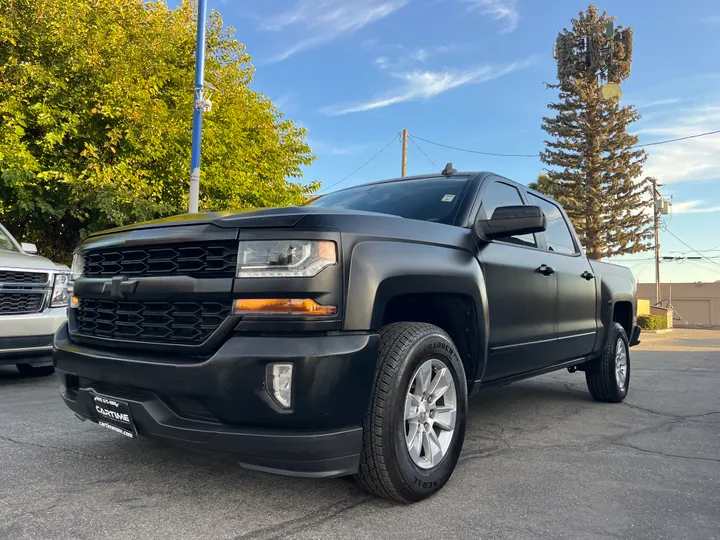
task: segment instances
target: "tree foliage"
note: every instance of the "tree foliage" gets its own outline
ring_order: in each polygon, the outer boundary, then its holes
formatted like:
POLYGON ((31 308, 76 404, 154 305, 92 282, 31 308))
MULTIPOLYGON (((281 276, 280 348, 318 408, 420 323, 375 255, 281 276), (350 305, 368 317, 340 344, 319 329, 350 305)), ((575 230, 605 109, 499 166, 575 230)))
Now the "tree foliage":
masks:
MULTIPOLYGON (((138 0, 4 0, 0 5, 0 219, 19 237, 35 239, 45 254, 65 260, 75 244, 87 233, 109 227, 185 212, 187 205, 192 122, 196 15, 193 2, 185 0, 174 10, 162 2, 138 0)), ((203 210, 232 209, 299 204, 318 189, 320 183, 300 184, 287 179, 301 177, 301 167, 314 159, 305 141, 306 131, 283 117, 268 98, 249 88, 255 72, 243 45, 234 39, 234 28, 225 26, 218 12, 209 16, 206 80, 218 89, 211 95, 213 110, 204 119, 200 205, 203 210)))
POLYGON ((572 29, 563 29, 558 38, 558 83, 546 85, 559 91, 559 99, 548 106, 556 115, 543 118, 543 128, 551 138, 540 158, 549 167, 545 176, 537 181, 538 188, 563 204, 585 246, 588 256, 595 259, 648 250, 651 217, 644 210, 648 182, 641 180, 642 166, 647 157, 643 150, 631 148, 639 142, 637 137, 627 132, 627 127, 641 117, 632 105, 621 106, 618 99, 602 99, 600 78, 618 85, 630 75, 632 32, 621 27, 610 36, 606 35, 606 23, 615 21, 591 5, 572 22, 572 29))

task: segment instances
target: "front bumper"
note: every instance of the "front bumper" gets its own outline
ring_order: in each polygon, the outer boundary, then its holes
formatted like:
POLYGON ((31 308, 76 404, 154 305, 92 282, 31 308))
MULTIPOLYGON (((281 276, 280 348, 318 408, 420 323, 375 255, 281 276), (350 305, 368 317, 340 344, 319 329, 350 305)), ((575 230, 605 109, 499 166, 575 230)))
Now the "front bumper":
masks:
POLYGON ((640 342, 639 338, 641 333, 641 329, 639 326, 635 325, 632 330, 631 337, 630 335, 629 342, 629 346, 632 347, 638 345, 640 342))
POLYGON ((58 329, 66 320, 67 308, 49 308, 40 313, 17 315, 0 315, 0 365, 9 365, 19 363, 28 363, 33 365, 50 364, 52 360, 53 336, 58 329))
POLYGON ((246 467, 293 475, 315 477, 351 474, 357 470, 362 442, 361 425, 369 403, 379 343, 378 335, 329 335, 301 337, 276 336, 262 337, 233 336, 209 359, 141 357, 134 351, 94 349, 71 342, 65 324, 56 335, 54 355, 56 370, 63 384, 61 392, 64 401, 80 418, 97 421, 91 392, 122 400, 128 403, 138 434, 193 449, 233 454, 246 467), (289 362, 294 364, 292 409, 283 411, 265 390, 265 368, 270 362, 289 362))

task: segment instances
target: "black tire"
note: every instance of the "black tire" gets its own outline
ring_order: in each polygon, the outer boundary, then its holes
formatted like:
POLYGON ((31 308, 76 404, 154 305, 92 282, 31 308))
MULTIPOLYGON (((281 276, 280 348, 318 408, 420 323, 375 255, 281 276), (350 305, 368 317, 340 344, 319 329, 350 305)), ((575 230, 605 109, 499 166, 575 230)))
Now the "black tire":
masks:
POLYGON ((404 503, 417 502, 430 496, 438 491, 447 483, 455 468, 464 442, 467 411, 467 383, 461 360, 451 339, 441 328, 425 323, 392 323, 380 330, 380 349, 370 407, 363 424, 363 448, 361 454, 359 472, 354 476, 361 486, 374 495, 404 503), (411 459, 406 442, 405 418, 404 414, 406 395, 417 368, 431 358, 440 360, 452 375, 455 386, 456 409, 455 428, 444 456, 435 467, 427 469, 420 468, 411 459))
POLYGON ((586 380, 589 391, 594 399, 601 402, 618 403, 624 400, 628 392, 630 380, 631 368, 628 339, 625 331, 619 323, 613 323, 609 330, 609 334, 604 351, 600 356, 590 361, 585 371, 586 380), (621 342, 625 352, 627 363, 626 375, 624 385, 620 385, 616 377, 616 358, 618 342, 621 342))
POLYGON ((25 377, 38 377, 49 376, 53 374, 55 370, 53 365, 45 366, 34 366, 30 364, 17 364, 16 367, 20 374, 25 377))

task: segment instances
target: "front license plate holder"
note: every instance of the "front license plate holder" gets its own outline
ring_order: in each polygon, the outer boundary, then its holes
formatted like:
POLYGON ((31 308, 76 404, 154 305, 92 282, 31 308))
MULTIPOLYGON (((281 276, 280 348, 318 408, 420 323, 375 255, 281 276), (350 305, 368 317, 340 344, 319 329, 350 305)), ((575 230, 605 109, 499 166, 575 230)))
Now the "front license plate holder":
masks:
POLYGON ((111 397, 98 394, 91 392, 91 396, 93 401, 93 406, 98 424, 128 438, 137 438, 137 432, 131 414, 129 405, 127 402, 111 397))

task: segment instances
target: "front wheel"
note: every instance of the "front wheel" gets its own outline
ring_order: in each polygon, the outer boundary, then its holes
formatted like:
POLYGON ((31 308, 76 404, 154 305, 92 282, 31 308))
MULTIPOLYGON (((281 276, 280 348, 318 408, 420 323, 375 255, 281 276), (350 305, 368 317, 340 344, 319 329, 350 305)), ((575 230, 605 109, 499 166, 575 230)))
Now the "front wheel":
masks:
POLYGON ((465 435, 467 407, 467 384, 462 364, 452 339, 440 328, 426 323, 393 323, 380 330, 380 350, 370 408, 363 425, 363 446, 357 480, 368 491, 378 496, 406 503, 419 501, 437 492, 447 483, 458 461, 465 435))
POLYGON ((628 339, 625 331, 619 323, 613 323, 610 329, 606 346, 601 356, 590 361, 585 371, 587 386, 593 398, 598 401, 613 403, 618 403, 624 400, 628 392, 630 377, 630 360, 628 339))

